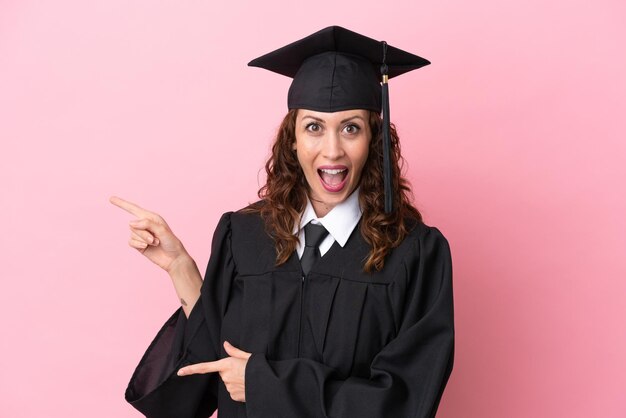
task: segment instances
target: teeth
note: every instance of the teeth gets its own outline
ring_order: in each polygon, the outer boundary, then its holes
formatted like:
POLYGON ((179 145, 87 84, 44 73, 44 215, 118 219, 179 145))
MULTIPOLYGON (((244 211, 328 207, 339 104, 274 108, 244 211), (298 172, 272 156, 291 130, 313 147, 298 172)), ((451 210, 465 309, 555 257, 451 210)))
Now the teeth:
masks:
POLYGON ((348 170, 346 169, 320 169, 320 171, 330 174, 338 174, 342 172, 348 170))

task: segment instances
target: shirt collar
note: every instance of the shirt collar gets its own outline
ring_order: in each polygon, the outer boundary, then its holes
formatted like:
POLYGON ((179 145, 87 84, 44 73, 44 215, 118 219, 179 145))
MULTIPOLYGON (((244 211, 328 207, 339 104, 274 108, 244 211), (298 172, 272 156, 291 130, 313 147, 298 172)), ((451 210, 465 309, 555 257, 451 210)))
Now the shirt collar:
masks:
POLYGON ((327 214, 323 218, 318 218, 310 201, 307 195, 307 204, 302 215, 298 231, 293 231, 296 233, 312 220, 315 220, 322 224, 333 238, 343 247, 348 240, 352 232, 360 220, 362 213, 359 202, 359 188, 357 188, 347 199, 337 205, 327 214))

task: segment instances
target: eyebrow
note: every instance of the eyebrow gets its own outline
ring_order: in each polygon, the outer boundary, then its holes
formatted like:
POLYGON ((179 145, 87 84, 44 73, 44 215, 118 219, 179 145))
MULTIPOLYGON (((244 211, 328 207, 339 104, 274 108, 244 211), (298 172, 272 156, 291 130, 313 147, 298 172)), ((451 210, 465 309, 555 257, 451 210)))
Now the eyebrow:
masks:
MULTIPOLYGON (((364 122, 365 122, 364 118, 359 115, 355 115, 355 116, 350 117, 340 121, 340 124, 342 124, 349 121, 353 119, 360 119, 364 122)), ((302 120, 309 118, 317 121, 323 123, 325 123, 326 122, 322 119, 311 115, 307 115, 303 117, 302 120)))

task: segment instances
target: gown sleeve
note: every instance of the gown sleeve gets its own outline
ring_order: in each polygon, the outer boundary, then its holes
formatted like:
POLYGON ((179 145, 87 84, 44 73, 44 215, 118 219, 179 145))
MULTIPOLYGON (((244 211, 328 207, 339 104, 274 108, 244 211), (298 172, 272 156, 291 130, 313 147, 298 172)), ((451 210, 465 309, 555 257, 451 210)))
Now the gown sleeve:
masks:
POLYGON ((201 290, 201 295, 187 318, 182 308, 178 309, 166 322, 151 343, 132 376, 126 391, 125 398, 134 407, 148 418, 191 418, 210 417, 217 407, 218 380, 220 376, 216 373, 191 375, 181 377, 176 374, 177 370, 186 365, 216 360, 220 358, 220 346, 219 339, 222 313, 225 304, 234 268, 231 250, 230 211, 222 216, 217 226, 213 237, 210 257, 201 290))
POLYGON ((437 228, 428 226, 426 231, 417 238, 411 254, 405 257, 403 264, 408 282, 404 314, 396 336, 371 361, 369 379, 352 376, 343 379, 331 368, 319 362, 302 358, 274 361, 254 352, 249 359, 245 373, 246 408, 248 418, 275 417, 350 417, 371 418, 383 416, 421 418, 434 417, 453 366, 454 340, 452 278, 451 256, 448 242, 437 228))

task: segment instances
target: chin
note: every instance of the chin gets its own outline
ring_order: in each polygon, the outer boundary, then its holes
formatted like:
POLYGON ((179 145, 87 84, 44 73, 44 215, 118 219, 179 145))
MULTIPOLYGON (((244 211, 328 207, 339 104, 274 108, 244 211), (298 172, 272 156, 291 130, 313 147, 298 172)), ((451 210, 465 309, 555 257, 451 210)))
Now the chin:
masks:
POLYGON ((333 205, 333 206, 343 202, 350 196, 350 192, 354 190, 354 188, 346 186, 344 189, 338 192, 330 192, 326 190, 322 189, 323 190, 316 190, 317 194, 322 202, 333 205))

